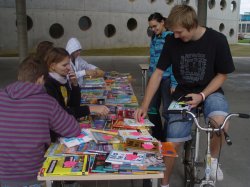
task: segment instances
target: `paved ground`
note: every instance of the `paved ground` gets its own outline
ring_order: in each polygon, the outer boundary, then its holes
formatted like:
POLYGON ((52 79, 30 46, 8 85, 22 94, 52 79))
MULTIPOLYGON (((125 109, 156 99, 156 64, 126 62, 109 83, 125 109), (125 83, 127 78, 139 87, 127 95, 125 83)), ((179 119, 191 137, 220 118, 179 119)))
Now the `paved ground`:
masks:
MULTIPOLYGON (((237 119, 232 121, 230 128, 229 134, 233 143, 232 147, 224 146, 221 155, 222 166, 224 173, 224 181, 216 183, 218 187, 231 187, 235 186, 240 187, 246 187, 250 186, 250 181, 248 177, 250 176, 250 150, 249 146, 250 142, 250 138, 249 134, 250 130, 250 120, 237 119)), ((229 75, 228 79, 224 86, 225 92, 230 104, 231 111, 234 112, 250 113, 250 103, 249 99, 250 95, 250 58, 234 58, 236 70, 233 74, 229 75)), ((141 72, 138 64, 147 62, 147 57, 86 57, 85 59, 90 63, 92 63, 107 71, 115 70, 121 72, 128 72, 132 74, 133 78, 133 82, 132 82, 134 90, 140 102, 141 100, 141 72)), ((0 58, 0 88, 4 87, 7 84, 15 80, 18 63, 16 58, 0 58)), ((82 186, 90 187, 99 186, 104 187, 108 186, 113 187, 119 186, 124 187, 132 186, 137 187, 142 187, 142 180, 137 180, 132 183, 129 181, 112 181, 86 182, 82 183, 82 186)), ((171 180, 171 187, 183 187, 183 169, 178 159, 177 163, 178 163, 171 180)))

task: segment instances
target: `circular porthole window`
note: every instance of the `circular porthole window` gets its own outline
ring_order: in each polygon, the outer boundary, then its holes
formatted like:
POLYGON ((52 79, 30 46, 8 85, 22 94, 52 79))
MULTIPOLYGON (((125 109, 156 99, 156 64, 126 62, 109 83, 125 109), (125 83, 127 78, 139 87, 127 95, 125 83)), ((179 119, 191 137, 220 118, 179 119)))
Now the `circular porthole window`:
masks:
POLYGON ((219 30, 220 32, 224 31, 225 27, 225 26, 222 22, 219 26, 219 30))
POLYGON ((234 1, 232 1, 231 4, 231 10, 232 12, 236 10, 237 6, 236 2, 234 1))
POLYGON ((62 25, 58 23, 56 23, 52 25, 51 26, 49 30, 49 33, 51 37, 57 39, 63 36, 64 32, 64 29, 62 25))
MULTIPOLYGON (((33 25, 33 21, 31 17, 27 15, 27 29, 28 31, 32 29, 33 25)), ((16 22, 16 27, 17 25, 17 20, 16 22)))
POLYGON ((229 36, 232 37, 234 34, 234 29, 231 28, 229 32, 229 36))
POLYGON ((109 24, 105 27, 104 32, 105 36, 109 38, 115 35, 116 31, 116 29, 114 25, 110 24, 109 24))
POLYGON ((84 31, 88 30, 92 25, 91 19, 89 17, 85 16, 84 16, 80 18, 78 24, 80 29, 84 31))
POLYGON ((137 28, 137 22, 134 18, 130 18, 127 23, 127 28, 131 31, 137 28))
POLYGON ((166 0, 166 4, 170 5, 171 4, 175 1, 173 0, 166 0))
POLYGON ((220 6, 221 10, 224 10, 226 8, 227 4, 226 5, 226 0, 221 0, 220 2, 220 6))
POLYGON ((209 0, 208 3, 208 5, 209 9, 213 9, 214 8, 216 3, 215 0, 209 0))

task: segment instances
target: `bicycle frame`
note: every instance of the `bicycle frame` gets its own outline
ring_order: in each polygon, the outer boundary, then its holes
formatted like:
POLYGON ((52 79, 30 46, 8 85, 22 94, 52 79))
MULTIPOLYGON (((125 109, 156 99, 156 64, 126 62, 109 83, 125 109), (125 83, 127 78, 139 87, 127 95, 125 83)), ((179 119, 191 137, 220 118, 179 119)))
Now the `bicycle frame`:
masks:
MULTIPOLYGON (((206 157, 205 162, 205 178, 203 178, 200 182, 200 187, 208 186, 211 187, 215 187, 216 180, 212 180, 211 177, 211 158, 210 141, 211 143, 210 136, 212 132, 215 132, 222 131, 224 128, 227 122, 230 118, 234 116, 244 118, 249 118, 249 114, 243 114, 233 113, 228 115, 224 120, 222 124, 222 125, 217 128, 211 127, 211 123, 208 123, 208 127, 201 127, 200 124, 200 118, 195 116, 196 115, 191 112, 186 110, 174 110, 176 111, 171 111, 171 113, 187 115, 188 114, 190 114, 196 126, 195 133, 196 138, 195 145, 195 154, 193 159, 194 164, 192 169, 187 171, 193 171, 193 176, 194 180, 192 184, 192 182, 188 185, 192 186, 199 180, 198 177, 198 173, 197 169, 198 169, 199 158, 200 136, 201 131, 203 131, 207 132, 207 152, 205 156, 206 157)), ((192 174, 189 174, 190 177, 191 176, 192 174)))

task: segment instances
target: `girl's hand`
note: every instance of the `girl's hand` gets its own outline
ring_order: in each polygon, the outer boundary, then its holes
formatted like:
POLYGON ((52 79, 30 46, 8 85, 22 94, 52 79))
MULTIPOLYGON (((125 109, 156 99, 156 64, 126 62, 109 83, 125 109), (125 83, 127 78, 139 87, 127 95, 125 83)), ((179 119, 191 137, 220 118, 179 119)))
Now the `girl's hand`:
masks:
POLYGON ((68 75, 69 77, 70 83, 74 86, 78 86, 78 81, 76 75, 74 71, 70 70, 68 75))

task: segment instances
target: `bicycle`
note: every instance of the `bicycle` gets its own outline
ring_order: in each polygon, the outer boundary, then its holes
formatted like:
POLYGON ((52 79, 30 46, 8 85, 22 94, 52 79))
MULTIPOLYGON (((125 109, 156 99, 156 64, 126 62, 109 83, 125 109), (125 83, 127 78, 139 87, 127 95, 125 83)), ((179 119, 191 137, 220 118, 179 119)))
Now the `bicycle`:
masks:
POLYGON ((183 157, 184 173, 184 177, 185 187, 194 187, 195 184, 199 184, 202 187, 215 187, 216 180, 211 179, 211 162, 210 141, 211 133, 217 132, 224 133, 225 140, 228 145, 231 145, 232 143, 228 135, 224 130, 225 124, 229 121, 231 117, 250 118, 249 114, 235 113, 231 113, 227 115, 222 124, 217 127, 213 124, 213 122, 209 120, 206 127, 202 127, 200 124, 200 108, 198 108, 197 115, 186 109, 180 110, 169 110, 168 112, 173 114, 182 114, 184 120, 187 116, 191 116, 191 119, 193 119, 196 128, 192 132, 192 139, 184 143, 183 157), (199 156, 200 136, 201 131, 207 132, 207 149, 204 162, 200 162, 199 156), (198 176, 199 168, 204 167, 205 165, 205 176, 201 178, 198 176))

